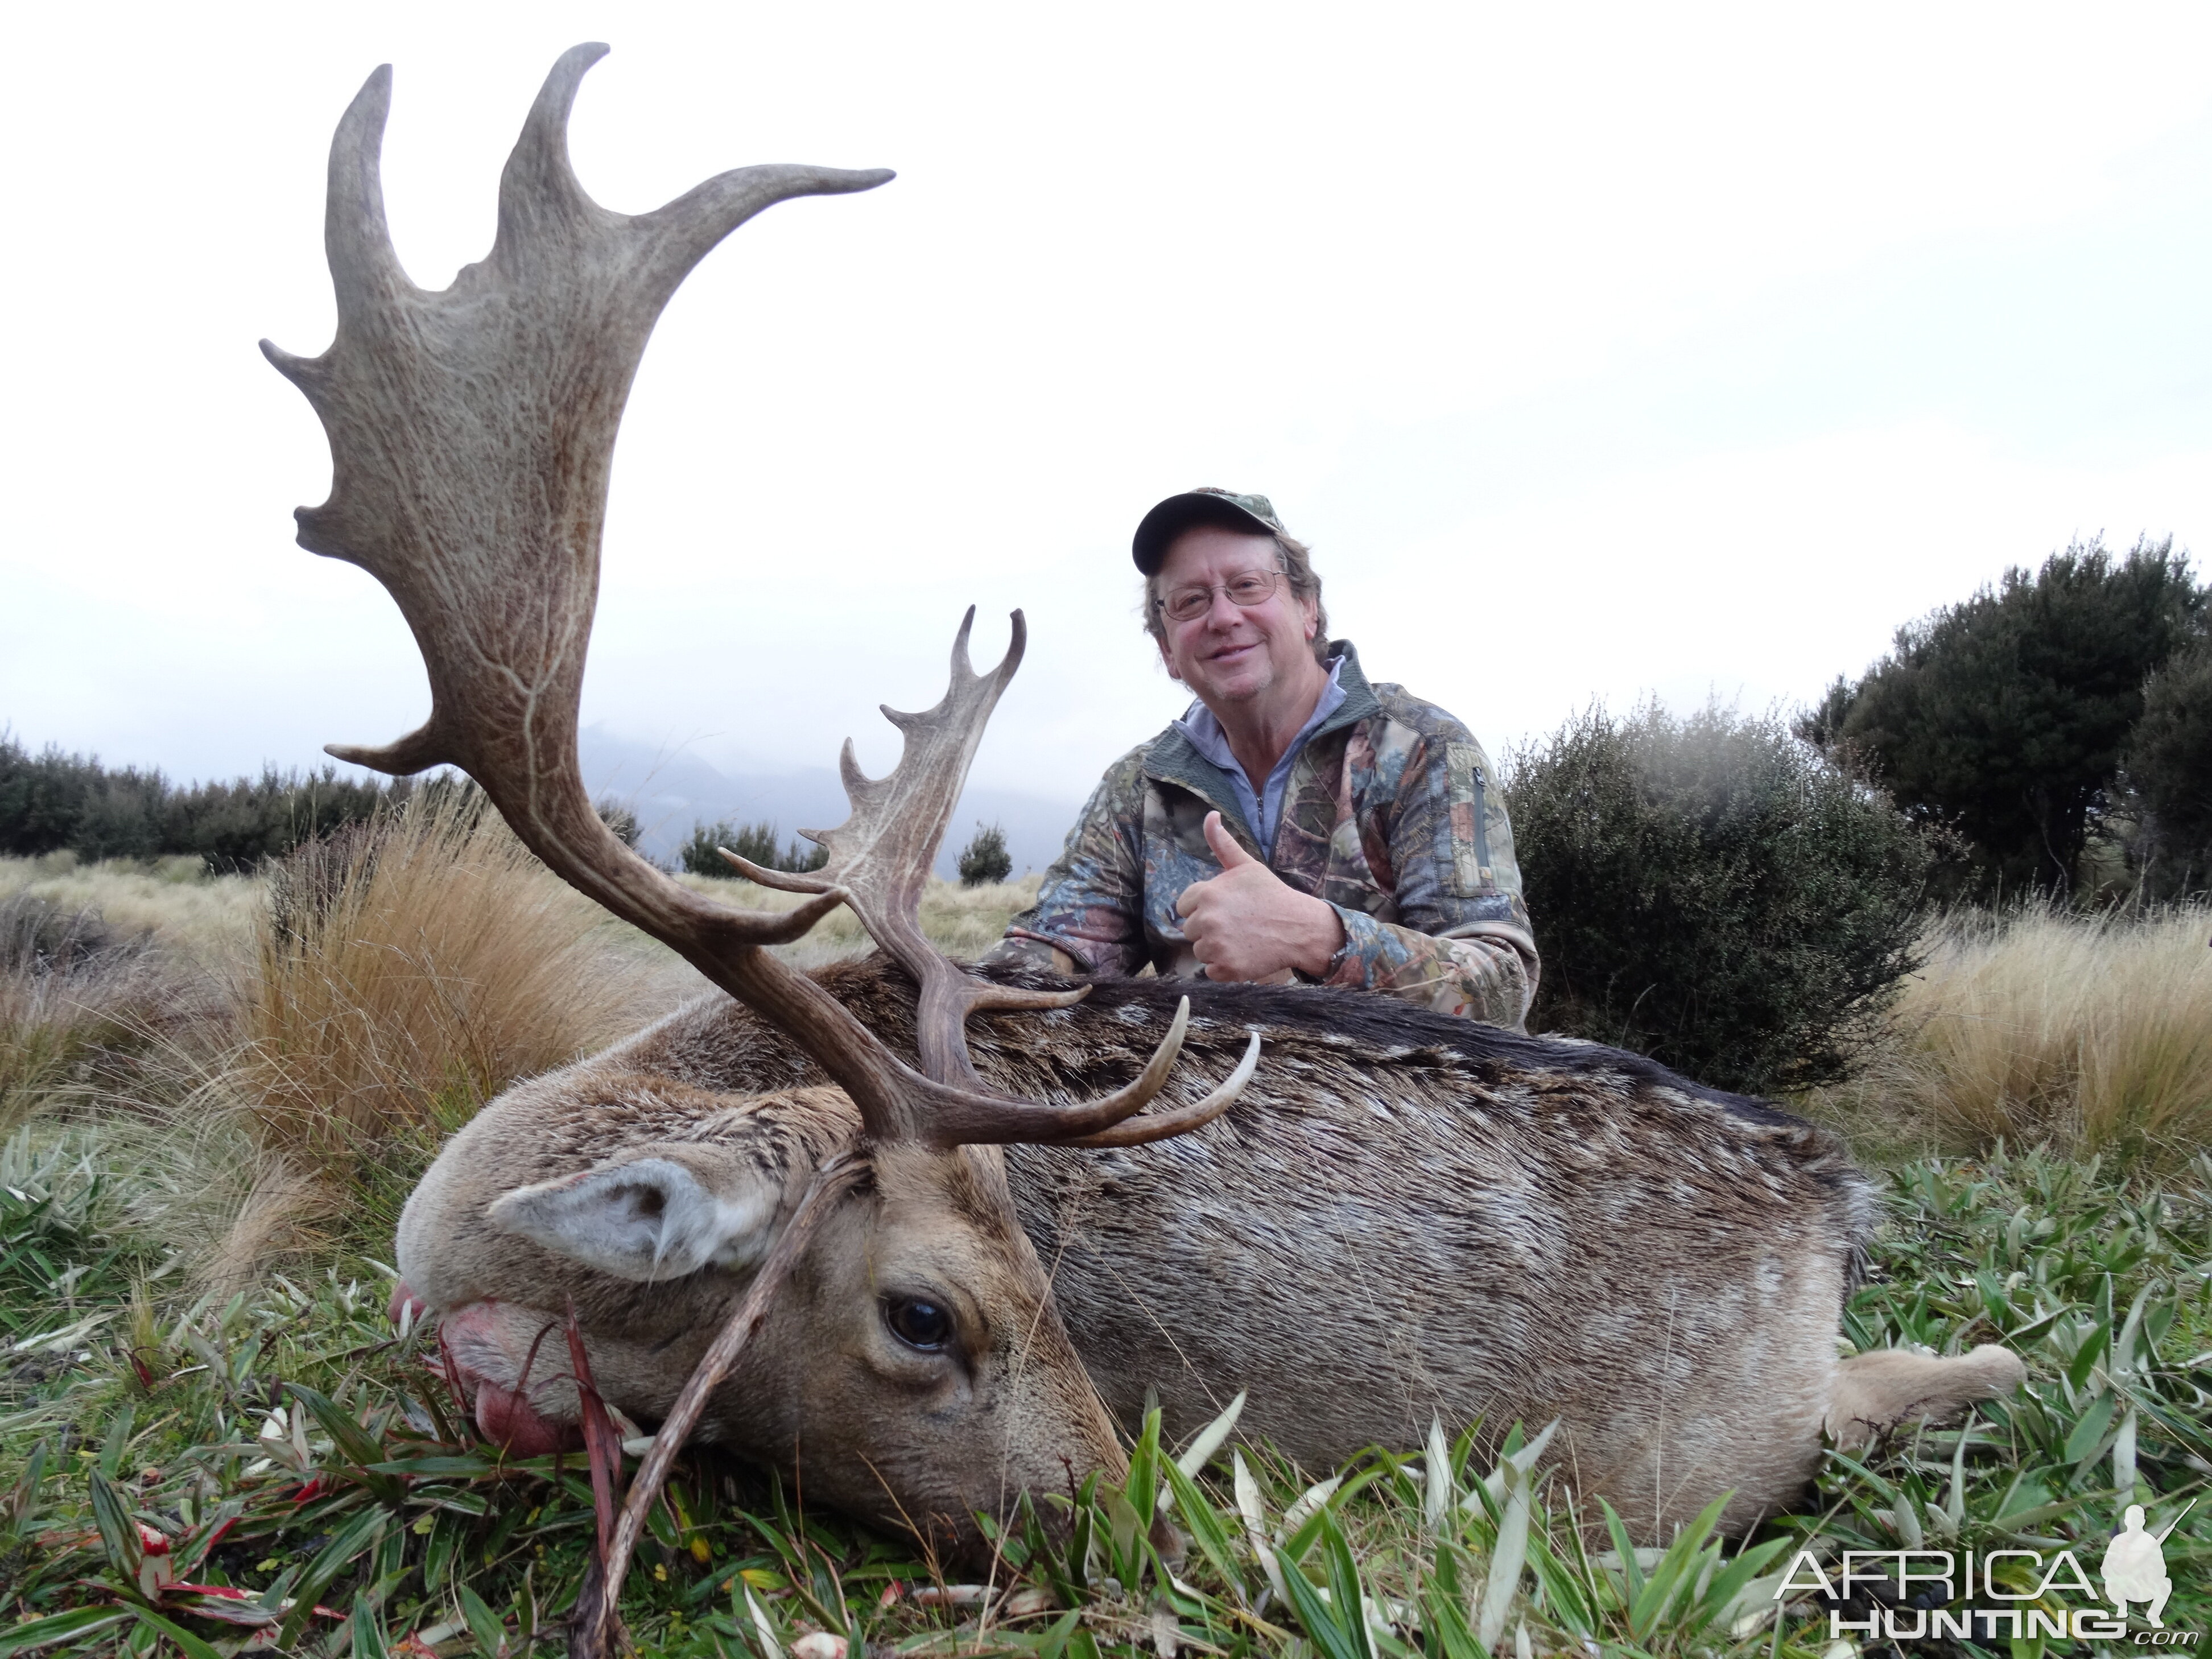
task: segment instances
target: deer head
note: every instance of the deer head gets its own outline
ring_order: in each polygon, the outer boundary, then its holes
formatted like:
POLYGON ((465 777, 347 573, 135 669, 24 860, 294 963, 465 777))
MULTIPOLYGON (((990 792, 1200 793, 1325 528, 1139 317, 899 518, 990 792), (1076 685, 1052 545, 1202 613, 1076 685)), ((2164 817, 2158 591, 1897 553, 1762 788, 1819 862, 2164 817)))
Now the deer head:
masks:
MULTIPOLYGON (((823 833, 831 861, 810 878, 747 872, 811 894, 792 912, 743 911, 706 899, 635 855, 601 823, 582 786, 574 740, 612 447, 627 392, 652 325, 684 276, 732 228, 776 201, 874 188, 892 174, 779 165, 726 172, 652 213, 626 217, 593 204, 569 168, 565 124, 582 75, 606 50, 587 44, 563 55, 544 85, 502 176, 495 246, 441 293, 415 288, 398 264, 385 225, 378 164, 390 69, 373 74, 341 121, 331 151, 326 241, 339 312, 335 343, 313 360, 263 347, 323 419, 334 459, 330 499, 298 513, 301 545, 368 569, 396 599, 425 658, 433 708, 421 728, 383 748, 331 747, 336 757, 397 775, 453 764, 475 778, 519 836, 550 868, 616 915, 662 940, 792 1037, 837 1085, 834 1098, 767 1097, 735 1108, 727 1146, 585 1147, 580 1133, 537 1179, 444 1206, 450 1233, 482 1247, 466 1273, 428 1267, 420 1291, 441 1310, 491 1294, 486 1279, 531 1281, 538 1309, 574 1298, 608 1367, 672 1382, 696 1361, 632 1492, 594 1613, 579 1600, 582 1646, 605 1642, 627 1549, 675 1450, 702 1411, 754 1413, 765 1451, 804 1393, 808 1483, 862 1510, 973 1538, 972 1513, 1069 1468, 1121 1468, 1121 1455, 1052 1305, 1047 1280, 1014 1218, 996 1143, 1131 1144, 1188 1130, 1224 1111, 1252 1073, 1258 1040, 1224 1085, 1192 1106, 1134 1117, 1167 1082, 1188 1010, 1136 1082, 1099 1101, 1047 1103, 1009 1099, 982 1086, 967 1057, 963 1024, 974 1010, 1052 1008, 1083 994, 1008 991, 972 980, 923 940, 915 907, 988 714, 1020 660, 1025 634, 1018 611, 1007 657, 988 676, 969 668, 963 623, 946 699, 925 714, 886 714, 905 733, 902 762, 889 779, 867 780, 844 751, 852 818, 823 833), (921 986, 921 1070, 908 1066, 818 984, 769 953, 842 902, 921 986), (720 1387, 742 1357, 743 1401, 720 1387)), ((456 1188, 435 1170, 409 1209, 456 1188)), ((466 1131, 440 1163, 468 1164, 466 1131)))

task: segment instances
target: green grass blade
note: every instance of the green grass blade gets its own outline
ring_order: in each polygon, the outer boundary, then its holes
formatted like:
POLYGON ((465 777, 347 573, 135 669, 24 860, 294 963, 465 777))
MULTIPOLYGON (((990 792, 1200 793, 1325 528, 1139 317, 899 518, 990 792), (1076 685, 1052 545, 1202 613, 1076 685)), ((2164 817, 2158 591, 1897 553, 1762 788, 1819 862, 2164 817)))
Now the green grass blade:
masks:
POLYGON ((1221 1516, 1191 1477, 1176 1464, 1170 1462, 1163 1468, 1176 1513, 1198 1547, 1240 1599, 1247 1598, 1247 1589, 1236 1565, 1234 1545, 1221 1516))
POLYGON ((1698 1633, 1716 1620, 1728 1614, 1738 1596, 1793 1540, 1776 1539, 1747 1547, 1716 1575, 1696 1605, 1698 1616, 1693 1625, 1681 1633, 1686 1637, 1698 1633))
POLYGON ((364 1595, 356 1600, 351 1616, 352 1659, 391 1659, 380 1621, 369 1597, 364 1595))
POLYGON ((456 1595, 464 1620, 483 1659, 496 1659, 506 1644, 504 1624, 477 1592, 466 1583, 456 1586, 456 1595))
POLYGON ((1340 1623, 1364 1659, 1371 1659, 1372 1644, 1364 1613, 1366 1600, 1357 1563, 1344 1534, 1334 1516, 1324 1511, 1322 1542, 1333 1606, 1340 1623))
MULTIPOLYGON (((1284 1552, 1277 1551, 1276 1559, 1282 1583, 1294 1613, 1322 1659, 1371 1659, 1362 1632, 1355 1636, 1340 1625, 1336 1613, 1300 1571, 1297 1563, 1284 1552)), ((1359 1616, 1355 1606, 1350 1615, 1356 1630, 1359 1616)))
POLYGON ((95 1526, 112 1568, 125 1585, 135 1591, 143 1551, 135 1524, 121 1496, 96 1468, 88 1474, 88 1482, 95 1526))
POLYGON ((39 1494, 49 1455, 49 1443, 43 1438, 35 1445, 7 1499, 7 1529, 11 1535, 20 1535, 27 1530, 38 1508, 39 1494))
MULTIPOLYGON (((143 1607, 135 1607, 131 1610, 139 1624, 174 1643, 187 1659, 223 1659, 222 1656, 208 1642, 149 1609, 143 1607)), ((366 1659, 386 1659, 380 1652, 366 1659)))
POLYGON ((337 1533, 318 1554, 299 1583, 296 1603, 280 1630, 277 1645, 288 1648, 295 1644, 313 1615, 313 1609, 328 1586, 362 1554, 374 1547, 389 1516, 383 1510, 371 1510, 337 1533))
POLYGON ((83 1635, 124 1622, 133 1616, 134 1609, 90 1606, 27 1621, 0 1631, 0 1658, 83 1635))
POLYGON ((1621 1561, 1626 1589, 1623 1604, 1632 1608, 1639 1601, 1645 1585, 1633 1544, 1617 1513, 1607 1500, 1601 1498, 1600 1502, 1607 1528, 1615 1553, 1621 1561))
POLYGON ((99 1458, 99 1473, 110 1482, 116 1478, 132 1432, 135 1413, 135 1407, 126 1401, 112 1424, 99 1458))
POLYGON ((1448 1571, 1449 1552, 1438 1554, 1439 1571, 1422 1582, 1418 1596, 1428 1659, 1491 1659, 1468 1624, 1460 1603, 1455 1571, 1448 1571))
POLYGON ((1082 1609, 1075 1607, 1064 1613, 1040 1635, 1036 1650, 1036 1659, 1060 1659, 1082 1616, 1082 1609))
POLYGON ((1632 1600, 1630 1616, 1632 1631, 1640 1640, 1649 1636, 1672 1609, 1679 1595, 1694 1583, 1698 1557, 1731 1493, 1724 1493, 1712 1501, 1673 1542, 1655 1568, 1643 1590, 1632 1600))
POLYGON ((1159 1481, 1160 1447, 1160 1413, 1156 1407, 1146 1413, 1140 1434, 1130 1455, 1128 1476, 1124 1498, 1138 1518, 1140 1533, 1151 1526, 1159 1481))

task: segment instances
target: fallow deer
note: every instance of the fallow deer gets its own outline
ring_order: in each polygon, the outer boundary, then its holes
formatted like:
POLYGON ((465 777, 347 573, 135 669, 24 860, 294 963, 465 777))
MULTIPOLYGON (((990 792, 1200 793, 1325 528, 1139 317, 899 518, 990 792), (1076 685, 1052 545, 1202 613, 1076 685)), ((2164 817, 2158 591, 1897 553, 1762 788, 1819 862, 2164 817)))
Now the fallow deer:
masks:
POLYGON ((873 188, 890 174, 778 166, 724 173, 653 213, 626 218, 593 204, 568 166, 564 125, 581 76, 605 48, 579 46, 552 70, 504 173, 494 250, 441 294, 410 283, 386 234, 377 163, 390 74, 375 73, 343 118, 331 151, 326 241, 340 311, 335 344, 313 361, 264 348, 321 415, 334 454, 331 498, 298 514, 303 546, 362 565, 392 592, 424 653, 434 702, 425 725, 388 747, 331 751, 383 772, 462 768, 550 868, 696 965, 720 991, 591 1060, 514 1087, 453 1137, 408 1204, 398 1239, 404 1299, 436 1316, 485 1429, 525 1450, 553 1443, 581 1408, 556 1328, 572 1308, 598 1389, 630 1416, 663 1425, 616 1537, 614 1577, 668 1459, 693 1425, 772 1464, 803 1466, 809 1496, 960 1547, 977 1541, 975 1517, 1092 1468, 1122 1469, 1115 1428, 1157 1386, 1171 1427, 1188 1430, 1248 1389, 1244 1428, 1313 1465, 1445 1423, 1562 1420, 1554 1462, 1652 1539, 1729 1488, 1733 1525, 1790 1502, 1818 1464, 1824 1426, 1843 1436, 2009 1387, 2019 1364, 1995 1348, 1949 1361, 1888 1353, 1837 1363, 1838 1310, 1875 1212, 1870 1189, 1828 1133, 1760 1103, 1698 1086, 1632 1054, 1511 1033, 1351 993, 1142 980, 1079 986, 957 969, 922 939, 915 904, 986 720, 1023 652, 1023 624, 993 674, 969 670, 963 624, 947 698, 926 715, 894 714, 905 749, 891 778, 869 781, 843 756, 854 811, 812 877, 746 872, 811 896, 787 913, 730 909, 664 876, 605 828, 581 786, 574 737, 611 448, 627 389, 654 319, 684 275, 732 228, 776 200, 873 188), (770 954, 841 902, 854 908, 884 954, 806 975, 770 954), (1169 1076, 1180 1050, 1229 1079, 1211 1091, 1169 1076))

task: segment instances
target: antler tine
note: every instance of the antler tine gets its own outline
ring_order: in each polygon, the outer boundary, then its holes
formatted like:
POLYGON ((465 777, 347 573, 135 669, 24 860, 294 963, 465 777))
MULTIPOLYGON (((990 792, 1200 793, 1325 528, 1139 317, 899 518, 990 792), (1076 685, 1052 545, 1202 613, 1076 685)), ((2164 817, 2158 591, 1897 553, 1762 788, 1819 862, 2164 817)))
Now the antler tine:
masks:
POLYGON ((1116 1092, 1095 1101, 1060 1105, 1024 1102, 938 1084, 923 1102, 928 1110, 921 1133, 938 1145, 1030 1143, 1100 1146, 1137 1146, 1188 1132, 1221 1115, 1235 1102, 1255 1070, 1260 1041, 1255 1034, 1240 1066, 1220 1086, 1195 1105, 1154 1115, 1136 1115, 1161 1091, 1178 1060, 1189 1021, 1189 1000, 1183 997, 1167 1034, 1137 1079, 1116 1092))
POLYGON ((605 42, 582 42, 568 49, 557 58, 535 98, 501 178, 500 206, 502 234, 521 230, 550 202, 570 206, 588 205, 590 198, 574 173, 568 151, 568 127, 584 76, 611 51, 605 42))
POLYGON ((353 301, 358 305, 380 289, 411 289, 390 238, 381 185, 380 150, 390 110, 392 74, 391 64, 381 65, 371 74, 343 118, 334 139, 329 163, 325 222, 326 253, 335 278, 357 285, 353 301))
POLYGON ((1120 1147, 1147 1144, 1188 1133, 1219 1117, 1235 1103, 1255 1073, 1261 1044, 1256 1031, 1250 1036, 1246 1053, 1230 1077, 1201 1100, 1179 1110, 1133 1117, 1097 1133, 1064 1138, 1052 1144, 1083 1147, 1120 1147))

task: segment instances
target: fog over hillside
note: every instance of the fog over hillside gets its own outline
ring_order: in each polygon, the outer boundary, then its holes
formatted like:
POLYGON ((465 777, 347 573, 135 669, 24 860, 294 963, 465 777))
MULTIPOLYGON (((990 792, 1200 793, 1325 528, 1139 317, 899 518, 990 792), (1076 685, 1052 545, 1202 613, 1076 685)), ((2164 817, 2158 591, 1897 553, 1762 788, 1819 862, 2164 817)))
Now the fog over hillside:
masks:
MULTIPOLYGON (((594 799, 613 795, 635 811, 642 825, 641 848, 653 857, 671 857, 697 822, 773 823, 781 841, 788 842, 800 828, 830 828, 842 823, 850 811, 839 775, 833 767, 737 772, 725 770, 686 750, 665 750, 594 724, 579 734, 583 775, 594 799)), ((954 879, 957 856, 980 823, 998 822, 1004 829, 1014 875, 1042 869, 1057 855, 1083 802, 983 787, 971 781, 953 814, 937 864, 938 874, 954 879)))

